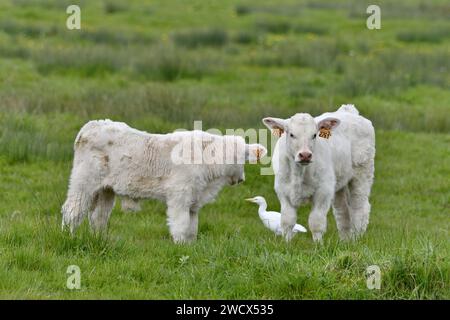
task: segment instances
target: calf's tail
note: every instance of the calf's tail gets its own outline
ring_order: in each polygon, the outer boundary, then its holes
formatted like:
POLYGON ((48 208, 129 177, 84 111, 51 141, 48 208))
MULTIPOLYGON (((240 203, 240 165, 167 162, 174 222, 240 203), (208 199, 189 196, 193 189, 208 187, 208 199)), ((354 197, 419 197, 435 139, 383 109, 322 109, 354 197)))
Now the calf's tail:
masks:
POLYGON ((359 112, 353 104, 347 104, 343 105, 337 110, 343 112, 348 112, 357 115, 359 115, 359 112))

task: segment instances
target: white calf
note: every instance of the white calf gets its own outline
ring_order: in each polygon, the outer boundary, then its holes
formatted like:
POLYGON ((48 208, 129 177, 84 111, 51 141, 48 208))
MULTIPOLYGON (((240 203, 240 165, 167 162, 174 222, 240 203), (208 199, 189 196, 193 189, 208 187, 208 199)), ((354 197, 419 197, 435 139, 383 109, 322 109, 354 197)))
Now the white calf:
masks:
POLYGON ((326 217, 331 204, 341 239, 353 238, 365 232, 369 219, 370 208, 369 197, 374 174, 375 138, 374 129, 370 121, 361 116, 353 105, 343 105, 339 110, 333 113, 326 113, 316 118, 304 113, 297 114, 289 119, 267 118, 263 119, 263 123, 271 129, 276 130, 283 133, 275 148, 273 156, 273 167, 275 174, 275 189, 281 204, 282 222, 283 233, 288 241, 292 236, 292 229, 296 222, 297 214, 297 208, 304 202, 312 200, 312 210, 309 217, 309 227, 315 241, 321 241, 326 228, 326 217))
POLYGON ((75 141, 75 152, 67 199, 62 208, 63 217, 62 221, 63 227, 69 226, 72 233, 88 214, 91 227, 98 231, 105 230, 117 194, 125 199, 125 203, 135 207, 138 199, 154 198, 164 201, 167 205, 168 226, 175 242, 185 242, 194 240, 197 235, 199 209, 205 204, 212 201, 225 184, 236 184, 244 180, 244 160, 254 161, 266 153, 264 146, 245 144, 244 138, 233 136, 219 136, 200 131, 177 132, 165 135, 151 134, 133 129, 123 123, 106 121, 90 121, 80 131, 75 141))

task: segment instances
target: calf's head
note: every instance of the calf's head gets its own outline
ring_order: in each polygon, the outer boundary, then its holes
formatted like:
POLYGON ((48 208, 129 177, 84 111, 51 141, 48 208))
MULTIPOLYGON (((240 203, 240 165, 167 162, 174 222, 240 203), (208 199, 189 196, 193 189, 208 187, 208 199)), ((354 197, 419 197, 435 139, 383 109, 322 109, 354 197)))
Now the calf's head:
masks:
POLYGON ((258 161, 267 154, 267 149, 263 145, 257 144, 245 144, 244 140, 239 137, 241 141, 237 144, 237 148, 234 149, 235 155, 233 162, 226 165, 227 169, 227 175, 229 180, 229 184, 232 185, 240 183, 245 181, 245 177, 244 166, 245 162, 254 163, 258 161))
POLYGON ((314 151, 317 138, 320 130, 323 129, 332 130, 338 126, 341 121, 333 117, 328 117, 318 122, 309 114, 305 113, 298 113, 288 119, 284 119, 269 117, 263 119, 263 123, 271 130, 281 130, 285 135, 287 151, 288 155, 297 163, 303 165, 307 165, 314 161, 314 151))

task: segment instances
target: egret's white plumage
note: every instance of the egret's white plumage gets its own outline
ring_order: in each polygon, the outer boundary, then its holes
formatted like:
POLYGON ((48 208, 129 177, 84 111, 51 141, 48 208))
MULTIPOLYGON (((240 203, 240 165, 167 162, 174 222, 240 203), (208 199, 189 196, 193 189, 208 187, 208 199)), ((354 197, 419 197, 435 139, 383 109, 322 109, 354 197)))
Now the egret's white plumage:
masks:
MULTIPOLYGON (((281 214, 278 212, 270 211, 266 211, 267 205, 265 198, 261 196, 255 196, 257 197, 247 199, 245 200, 255 203, 259 205, 258 213, 261 220, 266 227, 274 232, 278 235, 282 235, 281 222, 281 214)), ((293 233, 302 232, 307 232, 306 228, 299 224, 295 224, 293 228, 293 233)))

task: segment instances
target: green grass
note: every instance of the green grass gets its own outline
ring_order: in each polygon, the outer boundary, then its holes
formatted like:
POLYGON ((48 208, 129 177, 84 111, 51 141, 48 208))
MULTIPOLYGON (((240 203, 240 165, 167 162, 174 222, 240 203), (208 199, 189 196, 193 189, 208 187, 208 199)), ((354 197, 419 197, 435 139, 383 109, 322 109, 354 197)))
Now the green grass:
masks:
POLYGON ((219 47, 223 46, 227 43, 228 39, 227 33, 221 29, 215 28, 216 29, 202 30, 195 30, 176 33, 173 35, 173 39, 176 44, 183 47, 192 48, 196 48, 202 46, 208 46, 219 47))
MULTIPOLYGON (((82 8, 82 31, 65 30, 65 8, 71 1, 49 0, 6 0, 0 3, 0 298, 77 299, 109 298, 364 299, 450 299, 449 229, 450 125, 449 21, 445 15, 449 8, 447 1, 380 1, 383 28, 377 32, 365 29, 365 1, 255 1, 190 2, 133 0, 126 3, 114 0, 79 1, 82 8), (280 210, 273 188, 273 177, 259 175, 260 165, 246 166, 246 182, 241 186, 224 188, 215 202, 201 209, 199 240, 190 246, 173 245, 167 228, 164 204, 146 200, 140 213, 127 215, 115 206, 106 238, 90 235, 86 222, 74 238, 60 231, 60 208, 65 199, 72 158, 72 144, 77 131, 89 119, 106 118, 125 122, 140 129, 161 133, 181 128, 192 128, 194 120, 203 120, 203 128, 264 128, 259 119, 266 116, 287 117, 299 111, 317 114, 335 109, 342 103, 355 103, 361 113, 372 120, 377 130, 376 177, 371 199, 372 210, 369 228, 364 237, 355 243, 340 243, 331 212, 323 246, 314 244, 309 234, 297 236, 290 244, 268 232, 257 217, 257 208, 242 199, 259 194, 267 197, 270 209, 280 210), (365 268, 376 263, 381 269, 381 291, 366 288, 365 268), (67 266, 78 265, 81 269, 81 290, 67 290, 67 266)), ((306 225, 310 207, 300 208, 298 222, 306 225)))

